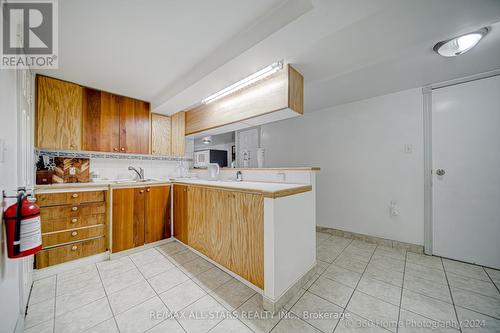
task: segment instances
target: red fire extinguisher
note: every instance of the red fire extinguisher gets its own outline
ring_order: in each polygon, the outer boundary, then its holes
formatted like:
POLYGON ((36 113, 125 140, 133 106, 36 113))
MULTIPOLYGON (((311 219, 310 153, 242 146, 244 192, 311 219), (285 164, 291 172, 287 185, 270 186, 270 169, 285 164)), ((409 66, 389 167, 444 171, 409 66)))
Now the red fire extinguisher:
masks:
POLYGON ((17 202, 6 209, 3 216, 6 226, 8 258, 19 258, 31 255, 41 250, 42 247, 41 234, 40 209, 33 201, 28 199, 24 190, 20 190, 17 196, 17 202))

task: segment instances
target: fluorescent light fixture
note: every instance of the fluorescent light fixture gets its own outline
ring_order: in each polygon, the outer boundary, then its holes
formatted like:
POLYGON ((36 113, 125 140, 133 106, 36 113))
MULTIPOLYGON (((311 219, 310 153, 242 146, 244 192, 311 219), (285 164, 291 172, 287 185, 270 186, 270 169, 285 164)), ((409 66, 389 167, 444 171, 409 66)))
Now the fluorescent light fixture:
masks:
POLYGON ((452 38, 448 40, 442 41, 438 43, 434 46, 433 50, 442 56, 447 57, 452 57, 460 55, 468 51, 478 44, 481 39, 488 33, 489 29, 485 27, 476 31, 452 38))
POLYGON ((262 69, 239 81, 213 94, 202 100, 202 104, 207 104, 217 100, 232 93, 252 84, 253 83, 263 79, 282 69, 283 67, 283 60, 280 60, 262 69))

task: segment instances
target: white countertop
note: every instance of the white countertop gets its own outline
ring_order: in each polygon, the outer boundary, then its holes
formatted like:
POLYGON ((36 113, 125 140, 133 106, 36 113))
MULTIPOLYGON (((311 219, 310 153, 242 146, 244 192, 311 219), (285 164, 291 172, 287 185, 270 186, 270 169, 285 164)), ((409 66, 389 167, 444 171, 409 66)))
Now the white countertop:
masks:
POLYGON ((228 180, 214 180, 216 181, 188 178, 178 178, 174 179, 158 179, 141 182, 134 181, 100 180, 95 182, 79 183, 70 183, 43 185, 36 185, 35 189, 38 193, 56 190, 59 192, 64 190, 73 189, 78 189, 87 190, 100 188, 103 189, 108 189, 126 187, 140 187, 160 185, 175 183, 188 185, 203 186, 262 194, 266 197, 275 198, 306 192, 312 190, 312 186, 308 184, 290 183, 284 183, 248 181, 239 182, 228 180))
POLYGON ((190 185, 196 185, 213 187, 237 190, 253 192, 259 192, 265 196, 275 198, 309 191, 313 188, 309 184, 287 183, 260 182, 254 181, 253 182, 245 181, 240 182, 227 180, 207 180, 187 178, 178 178, 171 180, 175 183, 180 183, 190 185))

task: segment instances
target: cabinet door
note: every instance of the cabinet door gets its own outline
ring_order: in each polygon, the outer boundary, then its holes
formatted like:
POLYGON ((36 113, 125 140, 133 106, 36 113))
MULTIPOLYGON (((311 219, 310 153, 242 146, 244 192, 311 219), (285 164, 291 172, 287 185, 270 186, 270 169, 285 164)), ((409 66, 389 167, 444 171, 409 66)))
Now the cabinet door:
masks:
POLYGON ((43 76, 37 76, 36 140, 36 146, 40 148, 44 148, 66 150, 81 150, 83 90, 81 86, 67 82, 43 76))
POLYGON ((146 229, 145 242, 149 243, 161 240, 170 237, 170 186, 154 186, 146 189, 146 229))
POLYGON ((112 152, 119 152, 120 119, 119 115, 118 96, 106 92, 85 88, 85 94, 83 116, 83 150, 89 151, 112 152))
POLYGON ((144 244, 145 204, 145 197, 146 193, 144 188, 126 188, 122 189, 113 189, 112 212, 112 251, 117 252, 139 246, 144 244))
POLYGON ((120 152, 138 154, 149 154, 150 130, 150 116, 149 103, 126 97, 120 96, 119 101, 120 127, 120 152))
POLYGON ((232 241, 231 228, 234 203, 234 193, 229 191, 220 190, 206 189, 206 198, 203 204, 206 214, 205 225, 206 231, 205 236, 207 253, 205 253, 208 257, 229 269, 231 268, 231 255, 232 241))
POLYGON ((174 184, 173 189, 173 206, 174 228, 173 232, 175 238, 184 243, 188 245, 188 229, 187 206, 187 186, 174 184))
POLYGON ((151 153, 154 155, 171 155, 171 117, 152 113, 151 116, 151 153))
POLYGON ((188 223, 187 227, 188 241, 188 245, 205 254, 207 253, 206 231, 207 209, 206 201, 207 195, 207 189, 199 187, 188 186, 187 191, 187 208, 188 223))
POLYGON ((263 288, 264 284, 264 232, 263 228, 264 212, 263 195, 234 192, 233 216, 231 220, 232 243, 235 245, 232 247, 231 270, 261 288, 263 288))
POLYGON ((179 112, 171 116, 172 136, 171 144, 172 148, 172 155, 177 156, 183 157, 185 153, 185 112, 179 112))

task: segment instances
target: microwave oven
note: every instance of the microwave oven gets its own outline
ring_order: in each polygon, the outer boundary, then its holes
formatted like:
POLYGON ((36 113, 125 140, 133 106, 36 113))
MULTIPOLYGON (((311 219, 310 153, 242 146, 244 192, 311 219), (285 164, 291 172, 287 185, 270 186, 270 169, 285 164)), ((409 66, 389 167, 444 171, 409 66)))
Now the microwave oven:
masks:
POLYGON ((227 158, 228 152, 225 150, 205 149, 207 150, 194 151, 194 159, 193 163, 195 168, 207 168, 209 163, 218 163, 220 168, 228 166, 228 160, 227 158))

